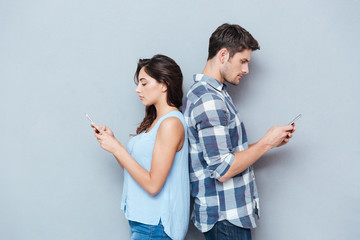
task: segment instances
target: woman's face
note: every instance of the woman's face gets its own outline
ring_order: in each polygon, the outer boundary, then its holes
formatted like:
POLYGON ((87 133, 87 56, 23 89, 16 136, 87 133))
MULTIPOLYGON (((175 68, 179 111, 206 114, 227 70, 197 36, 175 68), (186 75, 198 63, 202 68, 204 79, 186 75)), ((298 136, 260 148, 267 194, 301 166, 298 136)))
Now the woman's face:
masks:
POLYGON ((140 99, 145 106, 155 105, 160 101, 165 99, 166 101, 166 88, 165 84, 157 82, 157 81, 146 73, 143 67, 140 71, 138 76, 139 82, 135 91, 139 94, 140 99))

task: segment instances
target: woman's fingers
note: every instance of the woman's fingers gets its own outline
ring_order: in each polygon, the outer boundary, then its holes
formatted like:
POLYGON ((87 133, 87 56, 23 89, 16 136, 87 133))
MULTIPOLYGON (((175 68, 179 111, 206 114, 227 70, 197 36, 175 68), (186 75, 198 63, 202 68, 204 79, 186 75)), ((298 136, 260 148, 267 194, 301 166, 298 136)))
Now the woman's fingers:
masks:
POLYGON ((96 133, 100 133, 99 129, 101 128, 95 123, 91 123, 91 127, 93 127, 95 132, 96 133))
POLYGON ((98 141, 102 139, 101 137, 102 137, 100 133, 96 133, 96 131, 94 135, 96 137, 98 141))

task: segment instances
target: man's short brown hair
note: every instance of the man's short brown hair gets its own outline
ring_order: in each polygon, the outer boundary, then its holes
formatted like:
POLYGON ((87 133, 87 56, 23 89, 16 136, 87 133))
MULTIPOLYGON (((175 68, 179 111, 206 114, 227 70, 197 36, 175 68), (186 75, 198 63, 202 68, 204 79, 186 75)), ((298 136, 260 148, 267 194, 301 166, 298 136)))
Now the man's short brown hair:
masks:
POLYGON ((208 60, 213 58, 217 54, 220 49, 225 48, 229 51, 231 58, 238 52, 240 52, 246 49, 249 49, 253 51, 260 49, 260 47, 256 39, 254 39, 252 35, 246 30, 240 26, 236 24, 231 24, 225 23, 218 27, 212 34, 209 40, 208 60))

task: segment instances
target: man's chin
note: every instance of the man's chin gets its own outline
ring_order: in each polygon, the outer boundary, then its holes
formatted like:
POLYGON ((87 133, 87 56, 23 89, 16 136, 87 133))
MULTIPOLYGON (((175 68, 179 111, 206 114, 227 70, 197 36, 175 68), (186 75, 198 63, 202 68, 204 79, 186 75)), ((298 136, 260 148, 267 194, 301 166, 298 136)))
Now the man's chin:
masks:
POLYGON ((226 79, 224 79, 225 81, 226 82, 232 85, 237 86, 239 84, 240 80, 241 79, 234 79, 230 81, 226 79))
POLYGON ((236 79, 233 81, 229 83, 233 85, 235 86, 239 85, 240 81, 240 79, 236 79))

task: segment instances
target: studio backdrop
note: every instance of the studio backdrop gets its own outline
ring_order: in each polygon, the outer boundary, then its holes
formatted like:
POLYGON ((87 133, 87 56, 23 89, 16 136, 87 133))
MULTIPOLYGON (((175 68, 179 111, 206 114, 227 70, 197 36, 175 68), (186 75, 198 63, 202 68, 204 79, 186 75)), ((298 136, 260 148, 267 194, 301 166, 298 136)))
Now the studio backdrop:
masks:
MULTIPOLYGON (((360 27, 360 2, 356 0, 309 1, 259 0, 192 1, 138 0, 133 1, 113 0, 74 0, 50 1, 0 0, 0 197, 0 239, 9 240, 68 240, 129 239, 129 227, 120 206, 124 173, 113 157, 99 147, 84 113, 89 113, 95 122, 111 127, 125 146, 144 116, 144 107, 135 92, 134 73, 139 58, 149 58, 158 53, 168 55, 180 65, 184 76, 184 92, 188 91, 193 82, 192 74, 201 73, 206 62, 209 36, 218 26, 225 22, 239 24, 248 30, 259 42, 262 49, 253 53, 250 65, 250 74, 243 78, 239 86, 229 86, 229 91, 245 123, 250 143, 258 141, 272 125, 285 125, 300 112, 304 116, 297 121, 297 130, 291 142, 285 147, 272 150, 261 158, 254 166, 260 195, 261 217, 253 234, 254 240, 317 240, 358 239, 360 235, 359 205, 360 195, 358 184, 360 163, 359 137, 360 108, 358 69, 360 27)), ((186 239, 191 240, 204 239, 191 223, 186 239)))

